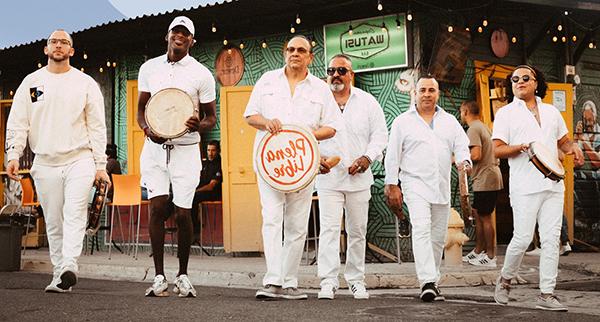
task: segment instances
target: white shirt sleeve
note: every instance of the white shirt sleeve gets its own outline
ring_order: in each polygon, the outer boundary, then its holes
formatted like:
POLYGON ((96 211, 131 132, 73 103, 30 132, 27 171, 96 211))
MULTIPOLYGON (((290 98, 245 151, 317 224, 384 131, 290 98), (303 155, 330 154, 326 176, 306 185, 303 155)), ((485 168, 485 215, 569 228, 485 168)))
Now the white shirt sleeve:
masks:
POLYGON ((558 109, 556 109, 555 116, 557 119, 557 139, 559 140, 568 133, 568 129, 564 120, 558 109))
POLYGON ((469 162, 472 166, 472 162, 470 158, 470 152, 469 145, 470 141, 468 137, 462 127, 456 119, 453 119, 455 129, 454 150, 453 152, 455 156, 455 162, 457 165, 465 161, 469 162))
POLYGON ((209 103, 216 100, 216 85, 215 80, 211 73, 206 69, 205 75, 201 81, 199 92, 199 100, 201 104, 209 103))
POLYGON ((9 116, 7 122, 6 144, 7 160, 18 160, 23 155, 23 151, 26 145, 30 127, 28 115, 28 111, 31 107, 32 102, 31 101, 28 78, 26 78, 18 88, 14 96, 9 116))
POLYGON ((370 135, 367 148, 365 155, 369 157, 373 161, 382 159, 382 153, 386 146, 388 140, 388 136, 387 125, 385 120, 385 116, 381 107, 379 103, 374 99, 372 99, 372 108, 370 112, 369 117, 370 135))
POLYGON ((249 117, 255 115, 262 115, 262 106, 261 102, 263 83, 264 82, 263 75, 256 83, 252 91, 244 113, 244 117, 249 117))
POLYGON ((148 64, 146 61, 140 68, 138 74, 138 92, 146 92, 150 93, 150 87, 148 83, 148 79, 149 75, 147 75, 147 68, 148 64))
POLYGON ((90 78, 87 93, 87 101, 84 109, 86 117, 86 124, 93 156, 96 166, 96 170, 105 170, 106 168, 107 159, 105 151, 107 140, 105 118, 104 100, 98 84, 94 80, 90 78))
POLYGON ((343 127, 343 120, 339 113, 337 112, 338 106, 333 95, 329 89, 323 91, 325 96, 323 102, 324 100, 324 105, 320 120, 319 127, 323 127, 326 126, 338 130, 343 127))
POLYGON ((492 139, 498 139, 502 141, 507 144, 511 144, 510 137, 510 129, 508 117, 507 112, 502 109, 500 109, 495 116, 492 135, 492 139))
POLYGON ((389 143, 388 142, 386 157, 384 162, 385 170, 385 184, 390 184, 394 185, 398 184, 398 181, 400 169, 400 163, 402 155, 403 135, 402 137, 398 116, 394 121, 391 128, 390 132, 389 143))

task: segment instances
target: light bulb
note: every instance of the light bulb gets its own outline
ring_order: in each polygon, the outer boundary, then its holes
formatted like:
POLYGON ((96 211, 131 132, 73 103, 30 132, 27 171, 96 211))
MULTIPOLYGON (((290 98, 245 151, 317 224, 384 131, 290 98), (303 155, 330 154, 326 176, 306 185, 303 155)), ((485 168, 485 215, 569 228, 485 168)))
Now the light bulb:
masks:
POLYGON ((211 31, 214 33, 218 32, 217 31, 216 25, 213 23, 212 26, 211 31))
POLYGON ((83 59, 86 60, 88 59, 88 57, 87 53, 84 53, 83 55, 83 59))
POLYGON ((348 35, 353 35, 353 28, 351 24, 349 27, 348 33, 350 34, 348 35))
POLYGON ((317 44, 315 40, 312 40, 311 42, 311 46, 314 47, 316 47, 317 44))
POLYGON ((292 34, 296 32, 294 31, 296 31, 294 26, 292 24, 290 27, 290 33, 292 33, 292 34))
POLYGON ((557 27, 558 32, 559 31, 562 31, 563 27, 560 23, 557 27))
POLYGON ((589 48, 592 49, 594 48, 594 43, 592 42, 591 41, 588 45, 589 48))
POLYGON ((484 18, 482 22, 482 25, 485 27, 489 26, 488 25, 488 20, 484 18))
POLYGON ((110 61, 107 61, 106 64, 107 67, 110 67, 111 65, 110 61))
POLYGON ((232 53, 232 49, 230 47, 227 51, 228 54, 230 55, 232 53))
POLYGON ((81 72, 85 72, 85 70, 82 66, 82 68, 80 68, 81 72))
POLYGON ((381 0, 378 0, 377 9, 378 11, 382 11, 383 10, 383 6, 381 2, 381 0))
POLYGON ((564 43, 566 43, 567 39, 565 36, 562 36, 561 41, 564 43))
POLYGON ((223 44, 225 47, 228 43, 228 40, 226 39, 223 40, 223 44))
POLYGON ((382 23, 381 28, 382 32, 386 32, 387 30, 385 23, 382 23))
POLYGON ((575 42, 577 41, 577 36, 575 35, 572 36, 572 41, 575 42))
POLYGON ((113 68, 116 68, 117 64, 116 62, 113 62, 112 65, 113 68))
POLYGON ((301 24, 301 19, 298 13, 296 16, 296 21, 295 19, 296 24, 299 24, 297 25, 301 24))
POLYGON ((239 47, 240 49, 244 49, 245 46, 243 42, 240 42, 239 47))
POLYGON ((40 68, 42 67, 42 64, 39 62, 38 61, 37 67, 40 68))
POLYGON ((483 32, 483 29, 480 25, 477 29, 478 32, 481 33, 483 32))
POLYGON ((517 38, 518 37, 514 36, 511 38, 512 43, 516 43, 517 42, 517 38))
POLYGON ((100 74, 101 72, 102 74, 104 70, 101 66, 99 69, 100 74))
POLYGON ((557 42, 558 39, 557 36, 553 36, 552 40, 553 42, 557 42))
POLYGON ((413 16, 411 11, 409 10, 407 13, 407 19, 408 21, 412 21, 413 20, 413 16))
POLYGON ((449 25, 447 30, 449 31, 447 32, 451 32, 450 33, 454 31, 452 30, 454 30, 452 25, 449 25))
POLYGON ((13 90, 10 90, 9 95, 11 96, 15 95, 14 94, 13 90))
POLYGON ((261 45, 263 49, 264 48, 267 48, 267 44, 264 40, 261 45))

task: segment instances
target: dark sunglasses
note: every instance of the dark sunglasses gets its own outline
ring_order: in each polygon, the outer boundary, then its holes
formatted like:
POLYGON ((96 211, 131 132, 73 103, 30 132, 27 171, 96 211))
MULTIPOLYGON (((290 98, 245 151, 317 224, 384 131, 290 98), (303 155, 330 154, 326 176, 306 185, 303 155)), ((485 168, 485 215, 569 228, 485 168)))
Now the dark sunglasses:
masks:
POLYGON ((524 75, 521 77, 520 77, 516 75, 510 78, 513 83, 517 83, 522 79, 524 83, 526 83, 531 80, 535 81, 535 78, 532 77, 528 75, 524 75))
POLYGON ((337 72, 340 76, 344 76, 349 70, 348 68, 344 67, 330 67, 328 68, 327 69, 327 75, 332 76, 334 76, 335 72, 337 71, 337 72))

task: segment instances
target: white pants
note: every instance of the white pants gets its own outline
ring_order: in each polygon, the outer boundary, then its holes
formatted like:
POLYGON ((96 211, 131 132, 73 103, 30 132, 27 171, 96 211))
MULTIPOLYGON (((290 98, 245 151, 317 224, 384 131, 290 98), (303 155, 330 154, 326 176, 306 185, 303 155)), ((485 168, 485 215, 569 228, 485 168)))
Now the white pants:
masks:
POLYGON ((417 194, 407 191, 404 194, 404 202, 407 204, 410 215, 410 220, 412 227, 412 248, 415 261, 415 266, 418 280, 422 288, 424 284, 432 282, 437 284, 441 276, 439 268, 440 267, 445 240, 447 233, 447 225, 450 212, 450 204, 434 204, 430 203, 417 194))
POLYGON ((339 255, 341 222, 343 213, 345 208, 345 229, 348 235, 348 241, 344 276, 349 285, 358 282, 364 282, 365 265, 366 236, 368 219, 369 201, 371 197, 370 189, 350 192, 322 189, 317 191, 319 196, 319 213, 320 227, 318 261, 318 275, 321 279, 321 285, 330 284, 339 287, 338 278, 340 263, 339 255))
POLYGON ((46 224, 46 229, 49 245, 50 258, 54 268, 54 275, 58 274, 64 267, 78 271, 77 260, 81 254, 83 241, 87 220, 87 211, 89 198, 96 171, 94 162, 92 158, 79 160, 68 165, 51 167, 34 164, 31 169, 31 175, 34 180, 38 197, 42 207, 46 224))
POLYGON ((148 198, 151 199, 157 196, 169 195, 171 185, 173 194, 173 203, 180 208, 191 209, 195 190, 199 182, 202 166, 198 144, 186 145, 171 145, 172 149, 168 150, 166 145, 153 143, 150 139, 146 139, 140 157, 141 185, 147 188, 148 192, 148 198), (167 155, 169 160, 167 165, 167 155))
POLYGON ((524 254, 533 238, 536 221, 538 225, 541 247, 539 275, 539 286, 542 293, 553 293, 558 272, 559 252, 559 240, 563 214, 564 194, 560 192, 546 191, 532 194, 515 196, 511 194, 510 199, 513 212, 513 236, 506 251, 505 259, 501 274, 506 279, 516 278, 524 254))
POLYGON ((264 254, 266 261, 267 271, 263 279, 263 285, 279 285, 285 288, 290 287, 297 287, 298 283, 297 276, 308 227, 308 222, 312 200, 314 181, 305 188, 298 192, 288 193, 283 193, 272 188, 261 178, 259 178, 259 190, 261 202, 263 223, 262 230, 264 249, 264 254))

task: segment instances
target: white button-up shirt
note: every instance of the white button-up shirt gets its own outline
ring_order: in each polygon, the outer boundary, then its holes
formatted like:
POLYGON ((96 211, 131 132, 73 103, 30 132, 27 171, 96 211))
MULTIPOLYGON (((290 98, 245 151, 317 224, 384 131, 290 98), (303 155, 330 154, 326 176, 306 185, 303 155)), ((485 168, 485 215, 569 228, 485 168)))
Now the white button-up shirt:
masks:
MULTIPOLYGON (((166 54, 146 61, 140 68, 138 76, 138 91, 143 92, 147 92, 152 95, 161 90, 167 88, 177 88, 186 92, 192 99, 195 109, 199 110, 199 103, 210 103, 216 99, 215 86, 215 81, 213 76, 209 70, 195 59, 188 55, 176 62, 169 62, 166 54)), ((200 136, 198 132, 186 133, 183 137, 170 140, 172 144, 192 144, 200 141, 200 136)))
POLYGON ((393 121, 385 162, 385 184, 397 184, 400 178, 403 191, 412 191, 431 203, 440 204, 447 204, 450 200, 450 181, 452 158, 453 153, 457 165, 465 161, 470 162, 469 139, 455 117, 437 106, 431 125, 426 123, 414 107, 400 115, 393 121))
MULTIPOLYGON (((557 108, 552 105, 543 103, 540 98, 536 97, 541 126, 537 122, 534 116, 528 109, 524 101, 515 97, 511 103, 503 107, 496 113, 494 122, 492 139, 498 139, 509 145, 528 144, 532 142, 540 142, 548 148, 554 158, 558 159, 558 150, 557 143, 568 131, 563 118, 557 108)), ((509 190, 510 194, 524 195, 548 190, 559 192, 564 192, 564 185, 563 181, 558 182, 545 178, 530 161, 527 153, 521 153, 516 157, 508 158, 510 168, 509 177, 509 190)))
MULTIPOLYGON (((342 121, 337 110, 337 104, 330 90, 325 82, 309 73, 305 79, 297 83, 293 97, 283 68, 264 73, 254 86, 243 117, 261 115, 267 119, 279 119, 284 126, 288 124, 301 126, 313 131, 325 126, 338 130, 342 121)), ((258 146, 262 139, 268 132, 259 129, 256 134, 253 151, 255 157, 258 146)))
POLYGON ((338 108, 337 112, 344 121, 344 126, 337 131, 334 138, 320 142, 319 146, 322 156, 341 156, 340 164, 331 169, 330 173, 317 176, 316 189, 330 189, 346 191, 357 191, 367 189, 373 184, 373 177, 370 167, 363 173, 348 175, 348 169, 356 159, 364 155, 368 156, 372 161, 381 160, 383 150, 386 146, 388 138, 387 128, 383 111, 380 105, 372 95, 358 88, 352 87, 349 98, 342 113, 338 108))

